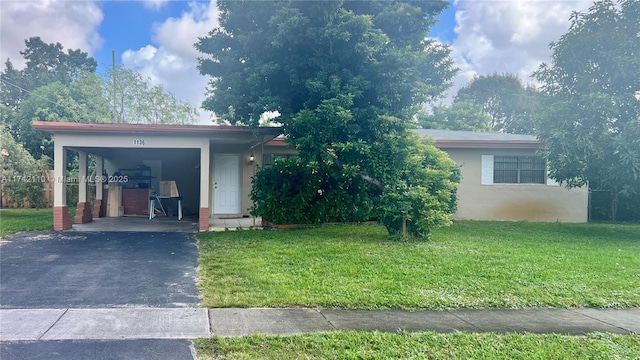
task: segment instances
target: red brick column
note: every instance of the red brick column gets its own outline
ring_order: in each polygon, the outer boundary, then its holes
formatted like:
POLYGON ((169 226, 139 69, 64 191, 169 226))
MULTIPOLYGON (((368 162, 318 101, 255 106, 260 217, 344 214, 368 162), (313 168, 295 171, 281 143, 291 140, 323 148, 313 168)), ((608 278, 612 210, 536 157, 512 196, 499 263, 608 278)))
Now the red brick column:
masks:
POLYGON ((67 206, 54 206, 53 216, 54 230, 57 231, 66 230, 71 228, 72 224, 68 208, 67 206))
POLYGON ((209 229, 209 217, 210 213, 209 212, 209 208, 200 208, 199 213, 199 230, 202 231, 208 231, 209 229))
POLYGON ((90 204, 86 202, 78 202, 75 216, 74 223, 78 224, 87 223, 92 221, 92 211, 90 207, 90 204))
POLYGON ((101 217, 101 208, 103 200, 101 199, 95 199, 94 202, 94 204, 92 216, 93 218, 97 218, 101 217))

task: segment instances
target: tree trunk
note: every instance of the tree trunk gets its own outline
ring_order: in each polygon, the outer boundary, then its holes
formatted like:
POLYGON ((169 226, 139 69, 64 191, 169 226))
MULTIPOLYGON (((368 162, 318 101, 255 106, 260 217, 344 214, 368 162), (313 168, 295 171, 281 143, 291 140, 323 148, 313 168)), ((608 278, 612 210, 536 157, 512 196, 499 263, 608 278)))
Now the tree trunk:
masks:
POLYGON ((384 185, 378 180, 371 177, 367 174, 363 172, 359 172, 357 175, 361 177, 364 180, 374 185, 380 189, 380 190, 384 190, 384 185))
POLYGON ((407 237, 407 222, 406 217, 403 216, 402 221, 402 236, 405 240, 407 237))
POLYGON ((612 193, 611 202, 611 206, 612 222, 616 223, 617 219, 618 199, 618 194, 617 190, 614 190, 612 193))

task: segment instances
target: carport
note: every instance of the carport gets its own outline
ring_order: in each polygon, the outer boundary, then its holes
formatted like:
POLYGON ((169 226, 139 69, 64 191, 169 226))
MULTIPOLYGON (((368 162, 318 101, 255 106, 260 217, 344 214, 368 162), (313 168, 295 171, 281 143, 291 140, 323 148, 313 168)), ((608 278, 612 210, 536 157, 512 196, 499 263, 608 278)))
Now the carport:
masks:
POLYGON ((54 230, 69 230, 73 223, 82 224, 91 222, 93 218, 104 216, 103 189, 108 187, 112 196, 120 196, 125 208, 127 204, 132 212, 144 210, 149 213, 149 194, 157 192, 164 182, 174 182, 177 186, 182 207, 198 219, 198 227, 200 231, 208 230, 210 217, 247 217, 250 204, 249 195, 252 177, 255 173, 256 159, 261 157, 261 145, 280 134, 280 128, 253 128, 234 126, 170 125, 148 124, 92 124, 36 121, 31 125, 34 129, 52 133, 54 138, 54 230), (72 220, 67 205, 67 186, 68 182, 78 182, 78 199, 76 215, 72 220), (78 179, 66 177, 67 154, 68 150, 78 152, 78 179), (94 157, 96 170, 90 175, 87 170, 89 156, 94 157), (95 188, 95 200, 91 209, 88 192, 95 188))

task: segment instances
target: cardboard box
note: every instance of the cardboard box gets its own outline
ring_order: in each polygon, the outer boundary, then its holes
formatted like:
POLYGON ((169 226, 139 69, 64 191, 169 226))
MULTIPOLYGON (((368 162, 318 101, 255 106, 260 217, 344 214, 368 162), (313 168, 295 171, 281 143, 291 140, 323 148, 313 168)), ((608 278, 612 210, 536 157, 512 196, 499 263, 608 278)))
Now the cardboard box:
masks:
POLYGON ((159 195, 162 196, 178 197, 179 195, 177 187, 175 181, 160 181, 160 188, 159 195))
POLYGON ((106 217, 118 217, 123 216, 123 209, 121 212, 122 204, 122 187, 113 182, 108 184, 107 207, 107 212, 106 217))

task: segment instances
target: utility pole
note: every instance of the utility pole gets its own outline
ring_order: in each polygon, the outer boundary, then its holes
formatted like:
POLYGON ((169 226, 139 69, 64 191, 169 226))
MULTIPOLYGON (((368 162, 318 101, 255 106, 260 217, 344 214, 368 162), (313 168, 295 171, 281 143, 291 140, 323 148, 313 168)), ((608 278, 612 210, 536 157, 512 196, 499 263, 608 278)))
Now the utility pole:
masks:
POLYGON ((112 123, 120 122, 116 119, 117 94, 116 93, 117 88, 116 79, 116 54, 114 49, 112 52, 112 66, 113 76, 112 74, 113 86, 112 92, 113 96, 112 115, 112 123))

